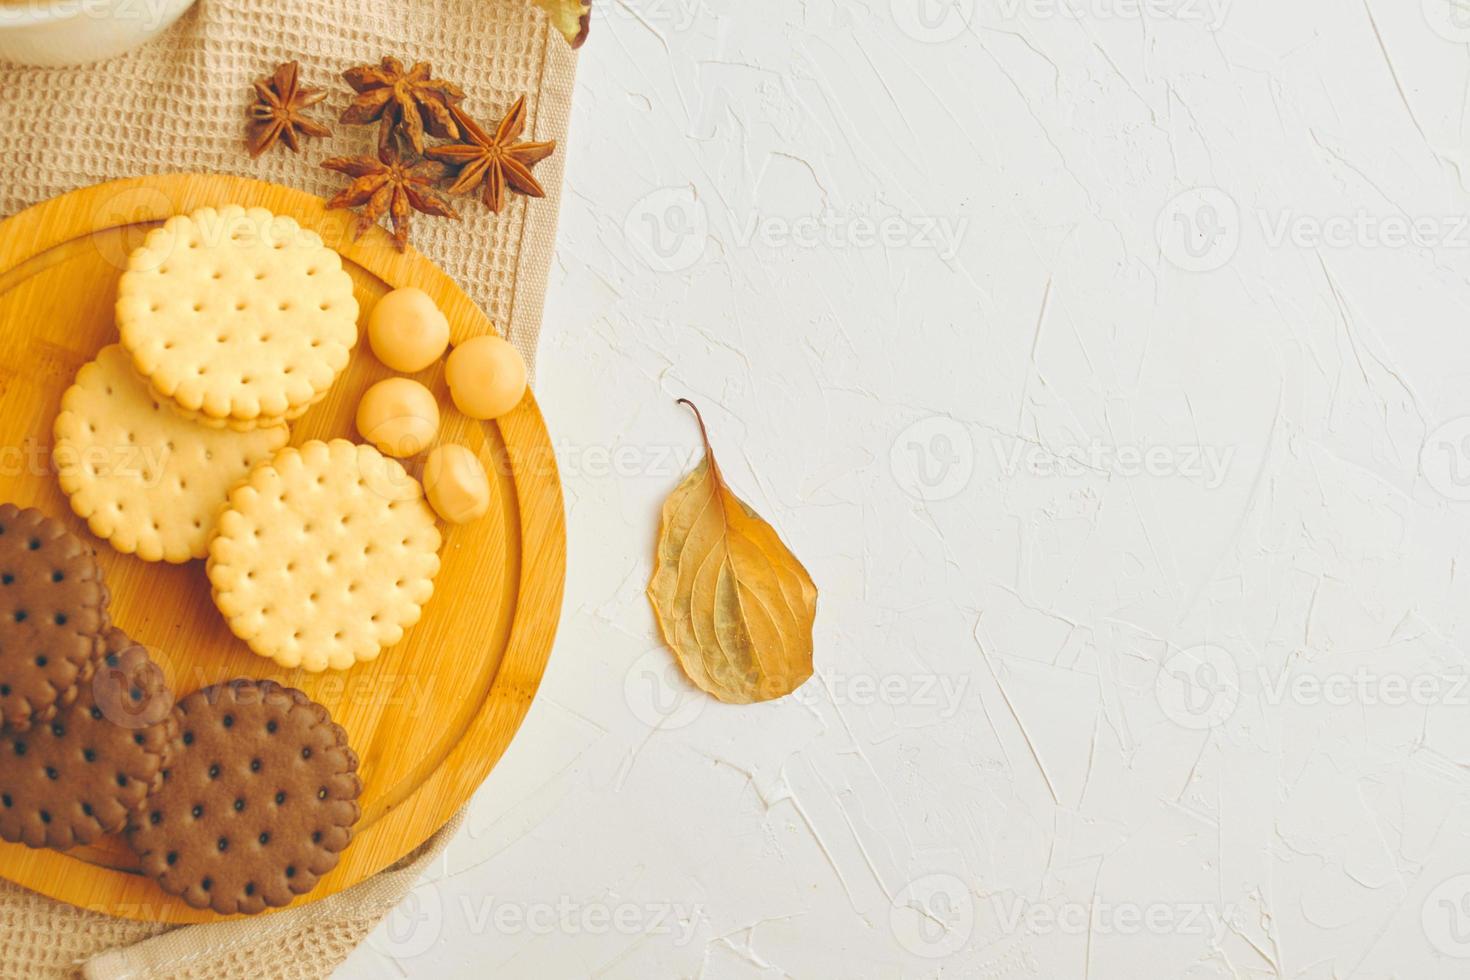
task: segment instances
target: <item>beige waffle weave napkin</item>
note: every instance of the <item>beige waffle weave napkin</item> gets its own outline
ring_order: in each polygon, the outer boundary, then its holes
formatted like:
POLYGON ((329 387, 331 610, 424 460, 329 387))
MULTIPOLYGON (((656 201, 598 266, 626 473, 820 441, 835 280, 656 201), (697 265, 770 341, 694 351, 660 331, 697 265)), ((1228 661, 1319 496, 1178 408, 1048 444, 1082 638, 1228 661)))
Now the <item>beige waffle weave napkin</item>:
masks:
MULTIPOLYGON (((85 68, 38 70, 0 65, 0 217, 68 191, 109 179, 172 171, 232 173, 268 180, 329 197, 343 180, 317 166, 326 156, 371 152, 374 129, 338 126, 332 139, 308 141, 298 157, 280 147, 255 162, 243 150, 243 125, 251 81, 284 60, 300 60, 305 84, 334 90, 317 115, 333 120, 350 98, 340 71, 388 55, 431 62, 436 75, 461 84, 472 112, 493 122, 523 93, 528 97, 528 139, 565 141, 576 58, 526 0, 203 0, 160 39, 124 57, 85 68)), ((322 977, 331 973, 399 901, 444 848, 461 823, 458 818, 398 866, 339 894, 296 909, 248 921, 178 928, 113 918, 58 903, 0 880, 0 978, 228 978, 322 977)), ((456 279, 534 365, 562 182, 564 147, 536 169, 549 197, 528 206, 520 197, 498 218, 466 199, 463 222, 416 220, 413 243, 456 279)))

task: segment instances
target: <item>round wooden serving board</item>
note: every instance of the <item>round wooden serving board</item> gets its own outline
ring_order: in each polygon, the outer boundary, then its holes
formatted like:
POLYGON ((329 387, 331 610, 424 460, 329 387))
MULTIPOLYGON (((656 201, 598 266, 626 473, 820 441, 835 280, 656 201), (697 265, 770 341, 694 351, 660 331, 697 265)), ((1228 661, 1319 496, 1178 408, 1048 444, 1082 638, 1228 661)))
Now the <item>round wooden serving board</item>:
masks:
MULTIPOLYGON (((490 475, 495 500, 487 517, 465 527, 447 527, 434 597, 403 642, 349 671, 318 674, 283 670, 236 641, 213 605, 202 561, 179 567, 141 562, 91 538, 60 491, 50 465, 51 430, 63 394, 82 365, 117 337, 113 313, 118 280, 128 255, 150 228, 173 214, 237 202, 291 216, 342 253, 364 315, 389 288, 411 285, 427 290, 450 319, 454 344, 496 328, 437 266, 413 251, 400 255, 380 228, 352 241, 348 215, 325 211, 320 198, 240 177, 177 175, 118 181, 67 194, 0 223, 0 500, 38 507, 96 543, 112 596, 113 621, 153 652, 178 695, 234 677, 270 678, 302 690, 328 708, 361 758, 363 818, 338 867, 297 905, 349 888, 415 850, 465 804, 502 755, 527 712, 546 665, 560 613, 565 561, 563 502, 551 443, 533 396, 496 424, 475 423, 452 409, 440 365, 416 377, 435 391, 445 412, 441 440, 463 443, 478 452, 490 475)), ((135 872, 135 859, 121 839, 64 853, 0 843, 0 876, 59 900, 122 917, 181 923, 221 918, 190 908, 135 872)), ((357 439, 352 419, 363 391, 391 373, 373 357, 364 338, 330 395, 292 426, 292 444, 336 437, 357 439)))

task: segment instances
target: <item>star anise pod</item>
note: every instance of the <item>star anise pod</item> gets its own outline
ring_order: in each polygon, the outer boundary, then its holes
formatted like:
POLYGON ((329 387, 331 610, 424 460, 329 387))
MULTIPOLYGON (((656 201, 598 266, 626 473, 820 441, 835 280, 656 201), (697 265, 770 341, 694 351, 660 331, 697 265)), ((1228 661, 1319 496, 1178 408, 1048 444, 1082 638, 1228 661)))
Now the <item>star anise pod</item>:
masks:
POLYGON ((498 125, 494 134, 489 134, 458 106, 450 107, 454 120, 464 134, 465 142, 432 147, 425 151, 425 156, 460 168, 455 183, 448 189, 451 194, 465 193, 483 182, 483 201, 495 213, 502 212, 506 198, 506 189, 531 197, 544 197, 544 190, 532 173, 532 167, 552 154, 556 147, 555 141, 537 142, 517 142, 525 128, 525 98, 521 97, 498 125))
POLYGON ((465 96, 453 83, 432 79, 431 65, 421 62, 406 71, 402 62, 395 57, 384 57, 378 65, 364 65, 349 69, 342 75, 358 95, 339 120, 345 124, 362 124, 379 123, 379 148, 386 147, 395 133, 401 134, 416 153, 423 154, 425 132, 440 138, 458 139, 459 132, 449 110, 465 96))
POLYGON ((304 111, 326 99, 326 90, 299 87, 299 63, 290 62, 278 66, 272 75, 258 79, 253 84, 257 100, 248 109, 247 140, 251 157, 258 157, 278 141, 284 142, 293 152, 299 152, 301 136, 326 137, 332 134, 328 127, 305 116, 304 111))
POLYGON ((362 234, 386 213, 392 222, 394 242, 401 252, 408 242, 412 212, 455 219, 460 217, 437 187, 448 171, 441 163, 415 158, 404 159, 396 147, 390 144, 379 149, 377 156, 337 157, 323 161, 322 167, 354 177, 353 183, 330 200, 327 208, 362 208, 357 217, 357 233, 362 234))

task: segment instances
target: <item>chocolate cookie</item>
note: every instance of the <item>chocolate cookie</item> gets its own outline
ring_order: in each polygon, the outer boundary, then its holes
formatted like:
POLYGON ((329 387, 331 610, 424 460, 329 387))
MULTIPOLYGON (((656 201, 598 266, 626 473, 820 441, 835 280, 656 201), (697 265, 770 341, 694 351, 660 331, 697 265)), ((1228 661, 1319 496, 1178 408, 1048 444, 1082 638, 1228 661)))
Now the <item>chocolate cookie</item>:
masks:
POLYGON ((320 876, 334 868, 360 815, 358 761, 342 728, 332 722, 327 710, 299 691, 268 681, 237 680, 193 693, 178 703, 179 725, 164 780, 132 822, 127 839, 140 858, 142 871, 195 908, 210 908, 222 914, 251 913, 286 904, 315 887, 320 876))
POLYGON ((69 848, 123 830, 150 790, 160 783, 166 753, 176 728, 173 700, 162 673, 144 649, 115 628, 107 632, 104 664, 82 688, 76 702, 28 732, 0 734, 0 838, 34 847, 69 848))
POLYGON ((54 520, 35 510, 0 504, 0 728, 18 732, 47 721, 76 699, 80 685, 89 680, 103 648, 103 636, 109 625, 107 611, 108 595, 92 549, 54 520))

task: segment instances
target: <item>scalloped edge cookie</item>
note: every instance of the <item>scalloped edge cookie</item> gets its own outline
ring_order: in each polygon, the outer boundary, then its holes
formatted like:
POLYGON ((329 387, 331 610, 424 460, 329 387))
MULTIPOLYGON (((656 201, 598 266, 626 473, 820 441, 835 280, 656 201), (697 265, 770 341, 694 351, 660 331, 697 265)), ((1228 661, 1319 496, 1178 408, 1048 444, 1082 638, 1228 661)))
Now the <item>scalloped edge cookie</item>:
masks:
POLYGON ((384 648, 395 645, 418 620, 433 593, 442 538, 421 486, 399 463, 373 448, 339 439, 283 449, 271 462, 261 464, 233 493, 217 524, 207 567, 215 602, 233 632, 255 652, 288 669, 344 669, 376 658, 384 648))
POLYGON ((134 374, 129 356, 120 345, 110 345, 83 367, 62 399, 62 410, 55 422, 53 455, 61 487, 76 514, 88 522, 92 533, 110 543, 116 550, 152 562, 163 561, 175 564, 206 558, 215 520, 231 489, 247 477, 255 465, 271 457, 289 441, 289 428, 279 425, 243 433, 200 426, 177 415, 134 374))
POLYGON ((138 855, 142 872, 194 908, 210 908, 223 915, 250 914, 289 904, 296 896, 310 892, 338 863, 361 817, 359 761, 343 729, 331 719, 329 712, 300 691, 271 681, 240 679, 202 689, 182 699, 175 710, 178 721, 162 783, 135 814, 127 831, 127 842, 138 855))
POLYGON ((155 392, 211 424, 241 427, 292 419, 320 400, 346 366, 358 339, 358 304, 340 256, 294 220, 265 210, 232 205, 218 210, 208 207, 174 217, 152 231, 130 257, 120 283, 116 311, 120 336, 138 371, 155 392))
POLYGON ((33 508, 0 504, 0 727, 20 733, 47 721, 77 698, 80 686, 90 680, 104 648, 104 636, 111 625, 107 610, 110 598, 92 547, 70 532, 66 525, 33 508))
POLYGON ((107 632, 105 658, 74 703, 46 723, 22 733, 0 733, 0 839, 33 847, 67 848, 90 844, 106 835, 122 831, 149 794, 159 786, 176 725, 172 692, 147 650, 114 627, 107 632))

